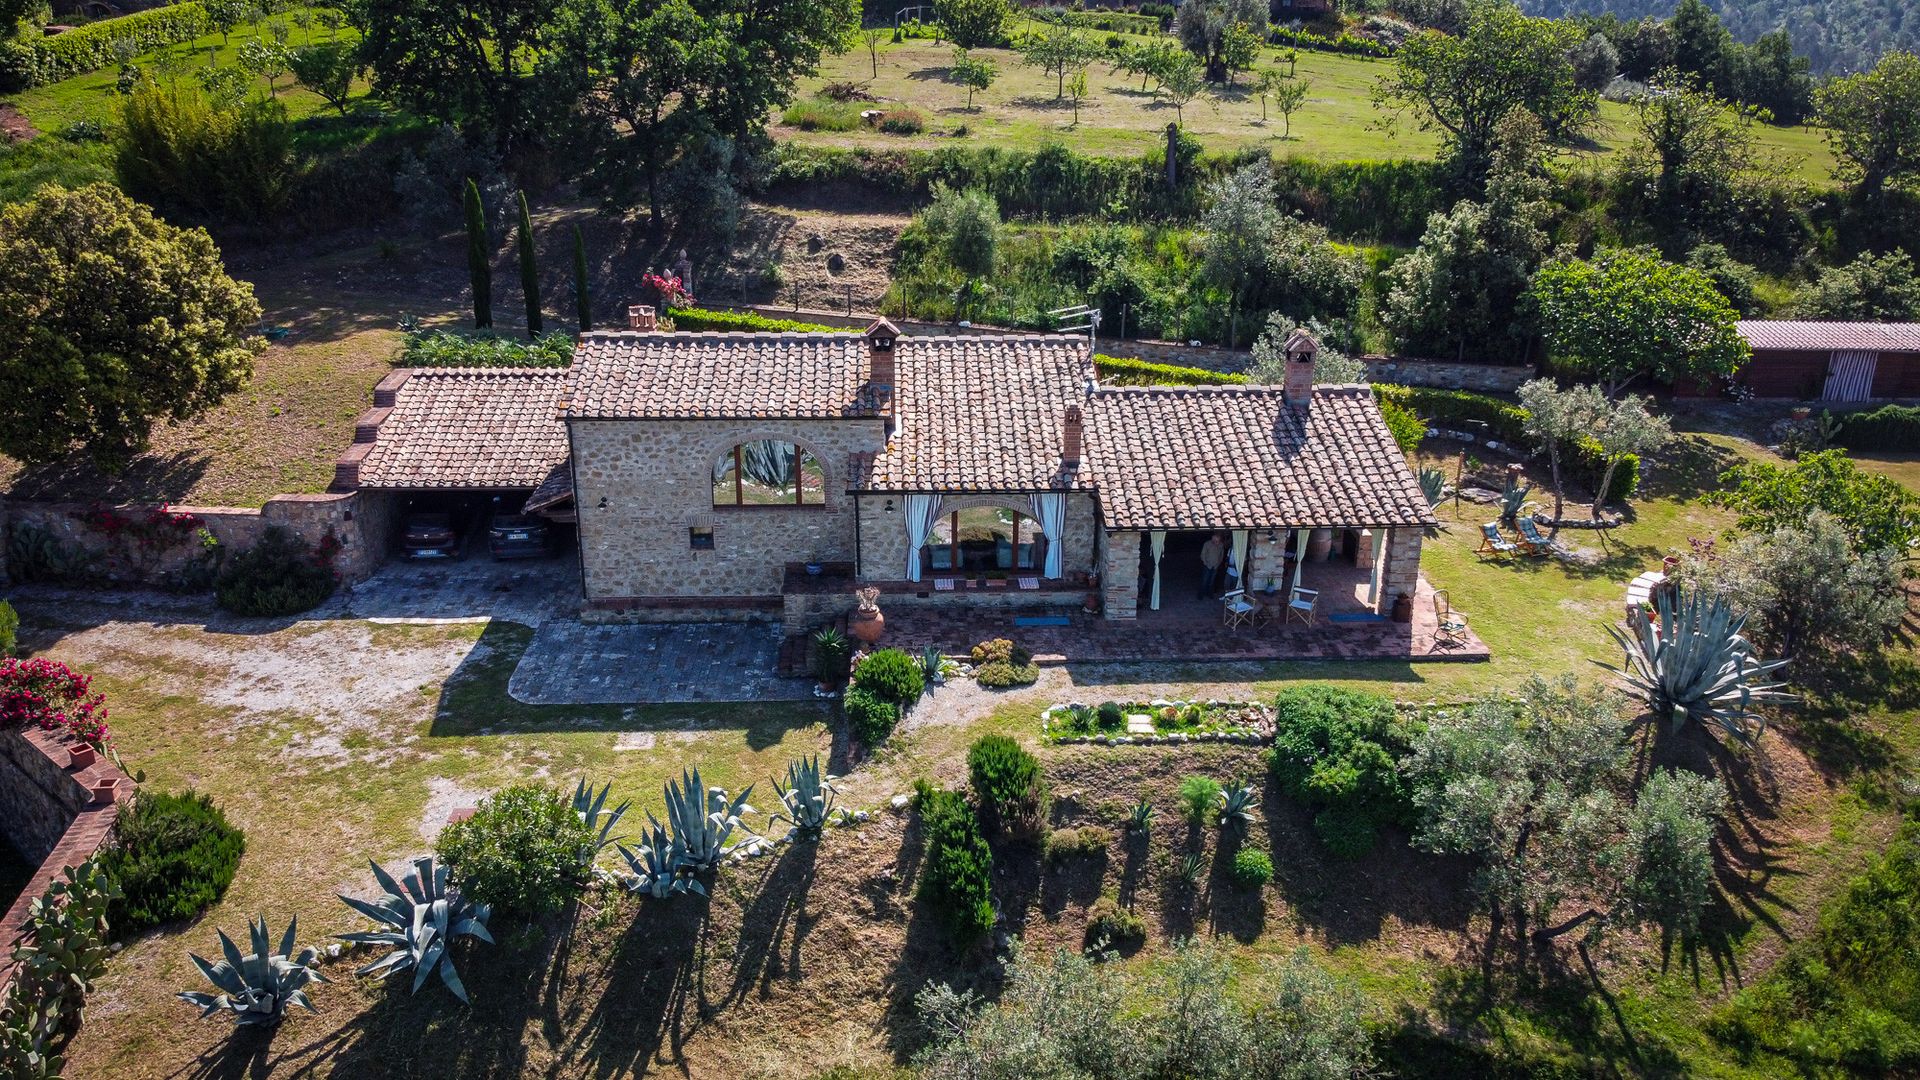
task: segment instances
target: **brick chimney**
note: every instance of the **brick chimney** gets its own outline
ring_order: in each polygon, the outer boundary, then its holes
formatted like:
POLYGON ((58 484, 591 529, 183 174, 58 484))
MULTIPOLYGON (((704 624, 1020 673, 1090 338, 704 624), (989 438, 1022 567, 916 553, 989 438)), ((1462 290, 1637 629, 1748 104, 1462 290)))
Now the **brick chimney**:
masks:
POLYGON ((1283 385, 1283 396, 1286 403, 1292 407, 1305 408, 1310 405, 1313 389, 1313 369, 1318 347, 1311 334, 1301 327, 1291 333, 1284 344, 1285 362, 1283 385))
POLYGON ((888 421, 888 431, 892 432, 897 405, 895 347, 899 332, 896 326, 883 317, 874 321, 864 332, 867 345, 868 372, 867 382, 888 421))
POLYGON ((1065 411, 1063 430, 1062 464, 1068 468, 1077 468, 1081 459, 1083 435, 1083 415, 1079 405, 1069 405, 1065 411))
POLYGON ((656 309, 651 305, 629 305, 628 310, 628 329, 634 331, 654 331, 658 329, 658 323, 656 309))

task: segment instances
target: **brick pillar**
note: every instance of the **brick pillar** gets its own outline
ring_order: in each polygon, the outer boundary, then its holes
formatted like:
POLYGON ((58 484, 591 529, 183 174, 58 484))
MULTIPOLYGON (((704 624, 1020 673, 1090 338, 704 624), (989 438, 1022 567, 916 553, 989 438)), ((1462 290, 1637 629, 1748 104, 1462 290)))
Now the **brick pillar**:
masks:
POLYGON ((1419 527, 1396 527, 1387 531, 1379 611, 1387 614, 1396 596, 1403 594, 1415 599, 1417 593, 1422 531, 1419 527))
POLYGON ((1105 536, 1105 558, 1101 578, 1104 616, 1108 619, 1132 619, 1136 617, 1139 603, 1139 587, 1140 533, 1133 531, 1106 531, 1105 536))

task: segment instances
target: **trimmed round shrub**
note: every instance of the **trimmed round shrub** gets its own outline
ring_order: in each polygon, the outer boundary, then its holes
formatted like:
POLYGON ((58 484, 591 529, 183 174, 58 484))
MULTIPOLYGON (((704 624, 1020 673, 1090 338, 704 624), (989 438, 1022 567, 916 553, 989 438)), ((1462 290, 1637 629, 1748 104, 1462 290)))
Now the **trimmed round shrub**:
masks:
POLYGON ((258 543, 230 558, 215 582, 215 598, 220 607, 243 616, 275 617, 300 613, 314 608, 333 593, 337 578, 331 564, 331 550, 315 551, 289 531, 277 526, 267 528, 258 543))
POLYGON ((176 794, 142 791, 118 817, 113 841, 101 857, 106 873, 120 886, 121 896, 109 904, 109 924, 116 935, 124 936, 197 915, 221 899, 230 884, 246 846, 243 832, 231 824, 207 795, 190 791, 176 794))
POLYGON ((1129 948, 1143 943, 1146 937, 1146 925, 1140 917, 1108 897, 1101 897, 1089 910, 1089 919, 1085 934, 1085 943, 1088 948, 1097 948, 1104 942, 1106 946, 1118 949, 1129 948))
POLYGON ((899 710, 891 701, 884 700, 863 686, 855 685, 846 690, 842 704, 849 731, 856 740, 868 747, 877 746, 889 737, 898 720, 899 710))
POLYGON ((977 740, 969 750, 967 759, 971 787, 991 828, 1038 828, 1044 813, 1045 792, 1037 759, 1010 737, 1002 735, 986 735, 977 740))
POLYGON ((903 708, 911 706, 922 696, 925 687, 923 670, 917 660, 900 649, 881 649, 865 656, 854 669, 853 678, 857 686, 880 698, 903 708))
POLYGON ((1030 651, 1005 638, 997 638, 978 643, 971 649, 971 661, 978 666, 993 663, 1003 663, 1018 667, 1026 666, 1031 663, 1032 657, 1030 651))
POLYGON ((1274 871, 1270 856, 1266 852, 1244 847, 1234 857, 1231 877, 1237 886, 1244 889, 1258 889, 1271 882, 1274 871))
POLYGON ((1124 708, 1117 702, 1108 701, 1100 704, 1096 710, 1095 722, 1100 732, 1110 734, 1124 731, 1126 724, 1124 708))
POLYGON ((483 800, 473 816, 447 826, 434 847, 463 896, 500 910, 535 915, 558 911, 582 888, 582 853, 595 847, 595 838, 573 809, 569 796, 556 789, 538 785, 518 785, 504 788, 483 800))
POLYGON ((994 662, 983 665, 976 670, 975 677, 980 686, 992 689, 1001 689, 1030 685, 1038 680, 1040 673, 1038 666, 1029 662, 1022 667, 1005 662, 994 662))
POLYGON ((1049 831, 1043 843, 1043 857, 1046 861, 1053 862, 1076 858, 1090 858, 1104 856, 1112 839, 1112 832, 1094 824, 1049 831))
POLYGON ((1319 810, 1314 831, 1332 851, 1347 858, 1363 854, 1371 847, 1377 826, 1388 823, 1411 823, 1412 803, 1398 762, 1407 754, 1409 733, 1389 698, 1322 685, 1307 685, 1288 689, 1276 698, 1275 742, 1269 757, 1270 770, 1284 793, 1319 810))

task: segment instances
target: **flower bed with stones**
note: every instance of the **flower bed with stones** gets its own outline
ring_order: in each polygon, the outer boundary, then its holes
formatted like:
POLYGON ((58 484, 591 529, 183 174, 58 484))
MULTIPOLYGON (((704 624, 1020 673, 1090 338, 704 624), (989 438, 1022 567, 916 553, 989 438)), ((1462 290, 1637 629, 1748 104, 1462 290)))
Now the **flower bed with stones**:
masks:
POLYGON ((1051 705, 1041 713, 1043 739, 1051 743, 1111 745, 1161 744, 1197 742, 1227 742, 1251 744, 1270 742, 1274 734, 1274 715, 1271 706, 1259 703, 1214 700, 1196 701, 1157 699, 1147 702, 1104 702, 1096 706, 1078 702, 1051 705))

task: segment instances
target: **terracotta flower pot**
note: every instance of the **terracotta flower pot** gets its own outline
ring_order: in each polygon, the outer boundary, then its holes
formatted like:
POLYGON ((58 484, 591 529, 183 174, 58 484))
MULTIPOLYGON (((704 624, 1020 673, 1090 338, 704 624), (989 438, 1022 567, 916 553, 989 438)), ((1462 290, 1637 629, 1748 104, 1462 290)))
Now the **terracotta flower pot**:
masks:
POLYGON ((1413 616, 1413 597, 1406 593, 1400 593, 1395 598, 1391 608, 1391 620, 1397 623, 1411 623, 1413 616))
POLYGON ((869 610, 856 609, 849 618, 848 632, 850 636, 868 645, 875 644, 884 633, 884 617, 881 611, 877 608, 869 610))
POLYGON ((92 746, 85 743, 77 743, 68 748, 70 767, 77 769, 84 769, 94 764, 97 759, 97 750, 92 746))
POLYGON ((92 788, 92 794, 95 802, 105 804, 115 802, 115 795, 118 784, 118 780, 114 778, 104 778, 97 781, 92 788))

